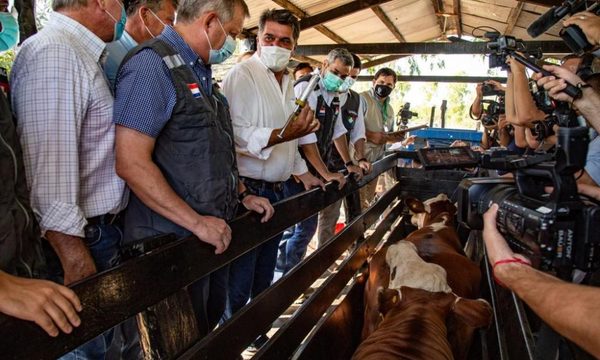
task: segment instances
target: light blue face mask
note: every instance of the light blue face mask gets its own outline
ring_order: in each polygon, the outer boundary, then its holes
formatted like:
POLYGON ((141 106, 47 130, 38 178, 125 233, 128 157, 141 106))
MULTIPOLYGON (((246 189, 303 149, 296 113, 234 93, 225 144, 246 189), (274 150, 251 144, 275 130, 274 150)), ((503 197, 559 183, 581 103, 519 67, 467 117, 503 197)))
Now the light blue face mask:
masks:
POLYGON ((226 36, 225 42, 221 48, 217 50, 213 49, 209 38, 205 29, 204 32, 207 38, 210 47, 208 63, 211 64, 218 64, 222 63, 228 59, 235 52, 237 45, 235 39, 226 33, 219 18, 218 20, 222 30, 226 36))
POLYGON ((0 22, 2 29, 0 32, 0 51, 6 51, 14 47, 18 43, 19 35, 19 27, 16 19, 10 13, 6 12, 0 12, 0 22))
POLYGON ((341 92, 346 92, 353 86, 356 81, 357 80, 349 76, 344 80, 344 84, 343 82, 338 91, 341 92))
POLYGON ((344 82, 345 81, 335 74, 329 71, 328 71, 323 78, 323 82, 324 86, 328 92, 336 92, 340 91, 340 88, 344 82))
POLYGON ((121 15, 119 20, 115 19, 108 11, 104 10, 111 18, 114 22, 115 21, 113 37, 112 41, 118 41, 121 37, 124 31, 126 22, 127 19, 125 10, 123 4, 117 0, 114 0, 120 5, 121 9, 121 15))

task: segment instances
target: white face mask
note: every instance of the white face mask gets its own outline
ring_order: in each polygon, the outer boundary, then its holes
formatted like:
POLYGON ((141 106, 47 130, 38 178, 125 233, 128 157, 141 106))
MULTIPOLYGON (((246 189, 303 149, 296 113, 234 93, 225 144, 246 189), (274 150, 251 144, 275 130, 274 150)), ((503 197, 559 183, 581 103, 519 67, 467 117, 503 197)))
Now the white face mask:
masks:
POLYGON ((287 65, 291 56, 291 50, 290 50, 276 46, 261 46, 260 53, 260 58, 261 62, 271 70, 275 72, 283 71, 287 65))

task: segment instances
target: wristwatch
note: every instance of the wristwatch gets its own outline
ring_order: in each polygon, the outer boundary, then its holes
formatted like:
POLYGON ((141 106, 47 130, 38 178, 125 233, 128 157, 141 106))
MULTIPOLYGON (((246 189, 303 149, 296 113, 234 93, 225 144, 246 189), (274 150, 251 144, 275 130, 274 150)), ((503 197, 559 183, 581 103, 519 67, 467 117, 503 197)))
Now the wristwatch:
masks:
POLYGON ((250 195, 254 195, 252 191, 250 191, 247 187, 243 192, 238 194, 238 201, 241 203, 245 197, 249 196, 250 195))

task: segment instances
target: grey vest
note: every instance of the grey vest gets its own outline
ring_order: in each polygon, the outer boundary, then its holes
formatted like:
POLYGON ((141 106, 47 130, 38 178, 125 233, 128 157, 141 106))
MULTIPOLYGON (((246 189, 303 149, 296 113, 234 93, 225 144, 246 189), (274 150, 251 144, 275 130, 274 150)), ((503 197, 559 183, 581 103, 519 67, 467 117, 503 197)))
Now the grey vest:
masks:
MULTIPOLYGON (((176 92, 177 100, 170 118, 156 140, 153 159, 172 188, 185 202, 199 214, 214 216, 228 221, 232 219, 236 213, 238 203, 237 192, 238 178, 232 126, 226 99, 214 87, 212 97, 207 96, 194 72, 171 46, 160 39, 153 39, 133 49, 124 60, 123 64, 144 48, 150 48, 162 57, 169 70, 176 92)), ((180 237, 190 235, 190 232, 151 210, 132 193, 125 218, 125 241, 129 242, 164 233, 174 233, 180 237)))
MULTIPOLYGON (((320 127, 315 133, 317 140, 317 146, 321 157, 324 163, 327 163, 328 159, 331 155, 332 148, 334 148, 333 140, 333 136, 335 128, 335 124, 340 110, 340 102, 337 96, 333 98, 330 105, 327 104, 320 92, 319 85, 316 85, 314 92, 319 91, 315 113, 315 117, 320 121, 320 127)), ((310 164, 301 147, 299 150, 301 155, 306 161, 308 167, 312 174, 318 175, 318 171, 310 164)), ((306 82, 310 80, 310 74, 302 77, 295 82, 294 86, 302 82, 306 82)))
MULTIPOLYGON (((348 144, 350 141, 350 134, 354 129, 360 106, 360 95, 356 92, 352 90, 349 90, 346 102, 342 107, 342 121, 348 133, 346 137, 348 144)), ((329 170, 336 172, 345 169, 345 164, 338 152, 336 147, 332 146, 329 158, 327 160, 326 164, 329 170)))
POLYGON ((41 249, 40 231, 33 213, 29 204, 29 193, 26 182, 22 155, 9 105, 5 96, 0 90, 0 179, 3 179, 0 183, 0 270, 16 275, 28 277, 42 277, 45 264, 41 249))

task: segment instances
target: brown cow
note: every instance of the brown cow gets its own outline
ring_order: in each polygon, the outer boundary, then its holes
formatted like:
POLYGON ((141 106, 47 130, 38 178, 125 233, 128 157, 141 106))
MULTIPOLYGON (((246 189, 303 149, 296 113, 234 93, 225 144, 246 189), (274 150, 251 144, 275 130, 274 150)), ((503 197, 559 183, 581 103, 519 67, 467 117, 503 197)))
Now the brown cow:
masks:
POLYGON ((440 359, 454 359, 447 337, 446 320, 449 314, 453 314, 457 318, 474 328, 485 326, 489 326, 491 319, 491 310, 486 301, 462 299, 451 293, 434 292, 402 286, 400 290, 378 290, 378 301, 383 319, 378 328, 364 341, 360 344, 353 356, 354 360, 417 359, 435 360, 440 359))
MULTIPOLYGON (((411 198, 404 201, 414 215, 411 221, 419 228, 404 239, 416 245, 418 254, 427 262, 441 266, 447 272, 447 283, 455 294, 462 298, 476 299, 479 294, 481 275, 478 266, 466 257, 461 247, 459 238, 454 228, 454 216, 457 208, 442 194, 423 202, 411 198)), ((369 278, 365 287, 365 319, 362 335, 363 340, 376 330, 381 320, 379 309, 379 301, 378 289, 387 289, 390 281, 390 267, 386 261, 386 255, 390 245, 386 245, 374 255, 369 266, 369 278)), ((465 323, 451 314, 448 319, 448 335, 454 357, 458 359, 466 359, 474 328, 465 323)), ((393 243, 395 239, 390 239, 389 243, 393 243)), ((396 266, 392 265, 393 272, 396 266)))

